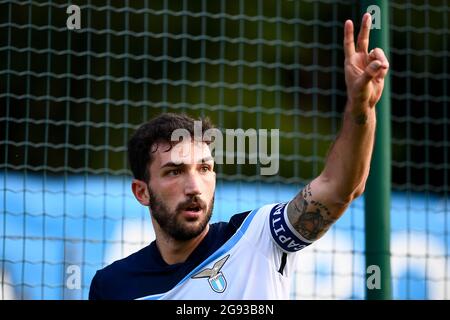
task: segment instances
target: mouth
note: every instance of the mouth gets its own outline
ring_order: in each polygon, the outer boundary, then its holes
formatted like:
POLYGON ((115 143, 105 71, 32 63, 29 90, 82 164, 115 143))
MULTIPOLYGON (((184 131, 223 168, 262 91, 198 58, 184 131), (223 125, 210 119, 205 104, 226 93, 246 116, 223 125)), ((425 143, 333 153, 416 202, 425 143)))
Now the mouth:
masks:
POLYGON ((186 211, 190 211, 197 212, 201 210, 200 206, 194 205, 192 206, 190 206, 185 209, 186 211))
POLYGON ((197 219, 200 215, 202 211, 202 207, 198 204, 192 204, 188 206, 181 210, 183 215, 189 220, 193 220, 197 219))

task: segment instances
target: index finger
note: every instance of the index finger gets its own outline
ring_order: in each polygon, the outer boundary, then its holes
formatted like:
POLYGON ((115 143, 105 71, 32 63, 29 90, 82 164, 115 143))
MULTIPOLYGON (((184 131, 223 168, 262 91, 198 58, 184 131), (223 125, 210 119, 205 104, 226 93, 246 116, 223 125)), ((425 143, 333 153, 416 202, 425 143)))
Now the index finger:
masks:
POLYGON ((360 31, 358 36, 357 49, 358 52, 368 52, 369 36, 371 24, 371 16, 369 13, 365 13, 362 19, 362 21, 360 31))
POLYGON ((355 53, 354 36, 353 32, 354 34, 353 24, 351 20, 347 20, 345 23, 344 28, 344 44, 343 42, 344 48, 345 58, 347 58, 354 54, 355 53))

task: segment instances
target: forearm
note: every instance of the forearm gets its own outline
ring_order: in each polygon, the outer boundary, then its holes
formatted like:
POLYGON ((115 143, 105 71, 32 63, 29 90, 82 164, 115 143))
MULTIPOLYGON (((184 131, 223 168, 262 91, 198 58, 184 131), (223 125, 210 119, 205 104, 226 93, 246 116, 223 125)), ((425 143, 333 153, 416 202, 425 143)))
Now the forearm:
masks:
POLYGON ((320 177, 330 186, 330 190, 333 190, 337 201, 346 203, 352 200, 363 192, 369 172, 375 134, 376 120, 375 108, 348 102, 343 117, 343 122, 341 130, 335 142, 329 152, 324 169, 320 177))
POLYGON ((363 17, 356 49, 354 44, 353 23, 348 20, 344 26, 344 32, 345 74, 348 100, 343 118, 343 122, 341 130, 330 150, 322 173, 301 190, 288 205, 287 211, 289 220, 294 228, 307 239, 314 240, 319 239, 343 213, 354 198, 360 195, 364 190, 369 171, 375 136, 376 121, 375 106, 382 94, 384 83, 384 78, 388 72, 389 64, 382 50, 378 48, 368 51, 369 35, 372 18, 367 12, 363 17))
POLYGON ((307 239, 315 240, 321 237, 328 229, 343 213, 353 199, 363 192, 369 171, 374 139, 376 120, 375 109, 348 103, 344 114, 342 127, 337 139, 331 148, 323 172, 300 192, 291 202, 288 208, 288 216, 294 228, 307 239))

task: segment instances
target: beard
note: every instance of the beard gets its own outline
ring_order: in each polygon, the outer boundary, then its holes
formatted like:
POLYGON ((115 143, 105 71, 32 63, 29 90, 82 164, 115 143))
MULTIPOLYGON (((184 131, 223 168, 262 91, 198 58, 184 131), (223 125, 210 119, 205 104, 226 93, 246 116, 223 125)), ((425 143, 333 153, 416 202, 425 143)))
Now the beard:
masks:
POLYGON ((197 196, 190 197, 190 198, 177 205, 176 209, 172 212, 155 192, 148 186, 149 190, 150 204, 151 214, 163 231, 174 239, 180 241, 186 241, 194 238, 202 233, 210 221, 212 214, 214 202, 214 195, 209 204, 209 205, 197 196), (192 222, 184 221, 180 216, 181 212, 192 204, 196 204, 202 209, 205 214, 200 217, 198 221, 192 222))

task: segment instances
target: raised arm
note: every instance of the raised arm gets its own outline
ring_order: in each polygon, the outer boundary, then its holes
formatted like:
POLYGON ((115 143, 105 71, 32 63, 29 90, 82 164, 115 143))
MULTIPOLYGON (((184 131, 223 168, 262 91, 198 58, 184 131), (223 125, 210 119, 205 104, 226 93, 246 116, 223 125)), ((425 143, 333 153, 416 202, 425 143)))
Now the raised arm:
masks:
POLYGON ((378 48, 368 51, 369 36, 371 21, 371 16, 367 13, 363 17, 356 47, 354 42, 352 21, 346 20, 344 28, 345 75, 347 90, 347 100, 341 130, 330 150, 322 173, 297 194, 293 200, 289 203, 287 211, 290 222, 303 237, 309 240, 315 240, 321 237, 337 219, 341 216, 352 200, 363 193, 369 172, 374 140, 376 121, 375 106, 381 96, 389 64, 382 50, 378 48))

